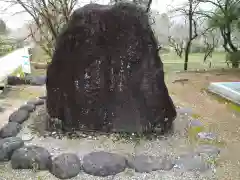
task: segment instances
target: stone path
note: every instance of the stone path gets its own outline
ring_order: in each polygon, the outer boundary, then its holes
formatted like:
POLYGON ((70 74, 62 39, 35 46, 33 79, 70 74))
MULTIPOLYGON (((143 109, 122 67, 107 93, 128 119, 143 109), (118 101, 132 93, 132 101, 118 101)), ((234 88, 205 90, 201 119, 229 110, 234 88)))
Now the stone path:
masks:
POLYGON ((6 100, 0 99, 0 129, 6 124, 8 123, 8 118, 13 111, 14 111, 22 105, 25 101, 21 100, 6 100))
MULTIPOLYGON (((220 150, 215 144, 205 145, 189 144, 189 137, 192 136, 208 141, 215 135, 207 132, 198 134, 203 130, 199 121, 193 120, 186 113, 189 109, 178 109, 179 114, 174 123, 175 127, 173 135, 166 137, 159 137, 153 140, 128 138, 129 139, 117 139, 118 136, 114 135, 109 136, 105 135, 98 136, 88 135, 84 138, 76 139, 45 137, 40 137, 33 133, 32 128, 38 122, 42 122, 36 126, 44 126, 44 109, 43 100, 28 102, 28 105, 23 106, 11 115, 8 125, 3 127, 0 132, 0 136, 3 138, 0 142, 0 154, 5 154, 0 161, 0 180, 17 179, 21 180, 26 179, 42 179, 47 180, 64 179, 68 178, 85 180, 90 179, 123 180, 132 179, 141 180, 145 179, 158 180, 197 180, 218 179, 215 175, 215 162, 220 150), (22 112, 29 112, 27 116, 22 112), (15 138, 16 131, 19 132, 15 138)), ((8 122, 8 117, 1 117, 8 122)))

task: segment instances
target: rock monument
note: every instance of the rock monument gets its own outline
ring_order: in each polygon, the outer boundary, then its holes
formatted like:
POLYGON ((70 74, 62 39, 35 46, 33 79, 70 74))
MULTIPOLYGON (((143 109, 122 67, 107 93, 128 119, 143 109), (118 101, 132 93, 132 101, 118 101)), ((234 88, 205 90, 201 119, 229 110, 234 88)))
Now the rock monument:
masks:
POLYGON ((164 79, 163 65, 159 56, 157 41, 151 28, 148 15, 141 7, 128 3, 118 3, 114 5, 89 4, 78 9, 73 13, 69 22, 59 36, 56 42, 55 50, 52 61, 48 67, 46 80, 47 96, 46 104, 48 113, 52 120, 57 118, 61 121, 62 127, 66 131, 83 129, 111 131, 138 132, 147 132, 151 131, 156 127, 160 127, 163 132, 169 131, 176 116, 175 107, 169 94, 164 79))

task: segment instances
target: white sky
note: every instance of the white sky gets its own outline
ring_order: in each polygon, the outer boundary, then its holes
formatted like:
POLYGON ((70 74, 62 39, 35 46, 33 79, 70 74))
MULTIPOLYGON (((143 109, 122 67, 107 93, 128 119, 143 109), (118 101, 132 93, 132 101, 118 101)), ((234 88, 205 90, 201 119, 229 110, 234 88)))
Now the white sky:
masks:
MULTIPOLYGON (((0 2, 0 18, 4 20, 6 23, 8 28, 15 29, 20 28, 32 18, 26 13, 19 13, 15 15, 12 15, 17 12, 21 12, 23 9, 22 10, 21 6, 16 6, 9 8, 5 11, 2 10, 9 6, 4 2, 0 2)), ((175 7, 184 3, 187 0, 153 0, 153 2, 151 8, 156 10, 160 12, 161 13, 167 12, 169 9, 169 4, 171 7, 175 7)), ((107 4, 108 2, 108 0, 96 0, 97 3, 102 4, 107 4)), ((90 1, 86 0, 79 0, 81 1, 81 5, 87 4, 90 1)))

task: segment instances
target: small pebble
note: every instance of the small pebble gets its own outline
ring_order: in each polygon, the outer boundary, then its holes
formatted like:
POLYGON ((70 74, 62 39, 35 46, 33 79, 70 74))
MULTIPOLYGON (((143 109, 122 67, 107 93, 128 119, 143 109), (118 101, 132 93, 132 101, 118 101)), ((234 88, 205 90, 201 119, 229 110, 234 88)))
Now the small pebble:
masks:
POLYGON ((23 134, 21 137, 22 140, 25 141, 30 141, 34 138, 33 135, 29 134, 23 134))

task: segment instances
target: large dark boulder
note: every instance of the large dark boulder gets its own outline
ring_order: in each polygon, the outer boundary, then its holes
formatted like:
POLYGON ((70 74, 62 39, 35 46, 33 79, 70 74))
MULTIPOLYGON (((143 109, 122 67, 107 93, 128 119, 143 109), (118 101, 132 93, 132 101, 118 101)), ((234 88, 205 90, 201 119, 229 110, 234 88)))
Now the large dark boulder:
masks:
POLYGON ((26 169, 43 170, 47 170, 51 167, 52 159, 51 161, 51 156, 50 154, 45 148, 33 145, 31 146, 24 146, 20 148, 15 151, 14 152, 11 158, 11 164, 13 169, 26 169))
POLYGON ((157 42, 153 32, 150 26, 148 15, 141 7, 128 3, 118 3, 114 5, 109 5, 89 4, 76 10, 71 17, 70 21, 61 33, 57 39, 52 61, 48 66, 46 83, 47 95, 46 105, 50 117, 62 120, 64 130, 77 129, 84 127, 91 129, 102 129, 108 125, 108 130, 135 132, 142 132, 152 130, 153 127, 158 126, 164 131, 169 130, 176 115, 175 107, 169 95, 164 79, 163 65, 159 55, 157 42))

